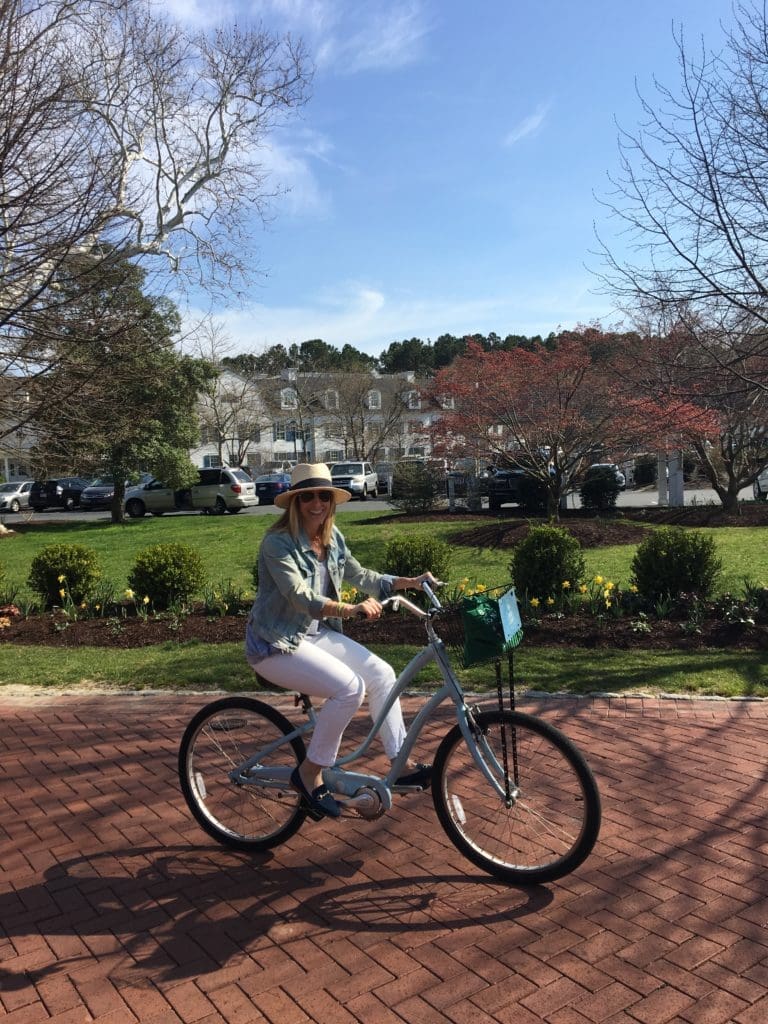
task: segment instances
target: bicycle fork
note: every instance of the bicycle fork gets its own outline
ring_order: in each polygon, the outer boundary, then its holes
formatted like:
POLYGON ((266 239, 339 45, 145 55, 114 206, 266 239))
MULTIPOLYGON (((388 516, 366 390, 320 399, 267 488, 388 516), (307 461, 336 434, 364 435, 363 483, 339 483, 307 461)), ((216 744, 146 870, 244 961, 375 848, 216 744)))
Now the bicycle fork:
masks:
POLYGON ((513 764, 514 778, 510 776, 507 754, 507 725, 502 721, 500 725, 503 763, 499 762, 487 739, 487 734, 477 720, 476 714, 483 714, 479 709, 474 709, 465 704, 459 717, 459 726, 474 760, 480 770, 504 803, 507 808, 513 807, 522 796, 522 791, 518 784, 518 778, 516 764, 516 748, 514 734, 509 737, 513 751, 513 764), (503 787, 499 782, 503 779, 503 787))

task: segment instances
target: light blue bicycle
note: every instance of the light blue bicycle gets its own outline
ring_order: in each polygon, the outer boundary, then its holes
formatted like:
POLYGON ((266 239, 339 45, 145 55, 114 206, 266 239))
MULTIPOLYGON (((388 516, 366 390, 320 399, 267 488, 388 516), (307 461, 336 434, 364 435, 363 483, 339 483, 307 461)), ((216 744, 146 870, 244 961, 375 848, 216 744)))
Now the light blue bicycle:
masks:
MULTIPOLYGON (((345 809, 339 822, 349 815, 374 820, 391 809, 394 796, 419 790, 395 785, 426 722, 445 700, 455 704, 456 723, 441 740, 434 761, 431 786, 436 815, 453 845, 474 864, 502 881, 527 884, 551 881, 570 873, 586 859, 597 840, 601 817, 600 799, 593 775, 582 754, 562 732, 537 717, 504 707, 499 685, 499 710, 481 710, 467 703, 447 649, 434 628, 444 610, 428 584, 423 585, 431 606, 425 611, 403 597, 391 598, 384 603, 402 607, 424 621, 428 641, 401 672, 388 702, 361 745, 324 772, 324 782, 345 809), (383 778, 351 768, 366 755, 392 702, 403 694, 420 671, 431 662, 435 663, 444 681, 413 718, 399 756, 383 778)), ((290 773, 305 757, 305 738, 315 725, 315 712, 308 697, 299 696, 307 720, 298 725, 262 700, 235 696, 214 701, 201 709, 187 725, 178 753, 181 788, 197 823, 218 842, 240 850, 255 851, 271 848, 296 834, 309 812, 289 785, 290 773)))

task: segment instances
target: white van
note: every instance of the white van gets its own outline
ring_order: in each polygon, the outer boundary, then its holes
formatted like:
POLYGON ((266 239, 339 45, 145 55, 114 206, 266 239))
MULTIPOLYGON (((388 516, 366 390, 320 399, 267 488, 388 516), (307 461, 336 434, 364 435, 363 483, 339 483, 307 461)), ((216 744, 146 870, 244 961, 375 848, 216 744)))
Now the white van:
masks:
POLYGON ((199 470, 199 482, 188 489, 175 490, 155 479, 127 489, 125 499, 125 510, 128 517, 139 518, 149 512, 154 515, 161 515, 167 512, 190 510, 198 510, 213 514, 236 513, 247 507, 257 506, 259 502, 252 479, 242 468, 214 467, 199 470))
POLYGON ((764 501, 768 500, 768 467, 765 467, 753 483, 753 491, 755 500, 760 500, 764 501))

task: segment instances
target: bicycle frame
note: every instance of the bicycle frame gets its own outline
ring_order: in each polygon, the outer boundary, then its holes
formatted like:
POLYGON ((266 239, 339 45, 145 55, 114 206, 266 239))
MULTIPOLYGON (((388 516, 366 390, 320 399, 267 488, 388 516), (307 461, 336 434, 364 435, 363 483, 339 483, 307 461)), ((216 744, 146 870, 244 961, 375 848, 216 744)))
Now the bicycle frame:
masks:
MULTIPOLYGON (((386 811, 392 806, 392 792, 409 792, 407 787, 394 787, 395 780, 403 773, 409 756, 424 726, 438 706, 448 699, 455 703, 457 723, 477 766, 502 800, 507 801, 507 790, 503 784, 504 770, 474 725, 471 708, 466 704, 464 692, 452 666, 444 643, 435 632, 431 615, 404 598, 389 598, 385 604, 405 604, 411 612, 424 620, 429 641, 408 663, 398 677, 384 705, 360 745, 323 772, 324 783, 333 792, 352 798, 362 786, 375 790, 386 811), (350 772, 344 768, 365 756, 390 710, 419 672, 432 662, 436 662, 444 683, 420 709, 409 726, 402 747, 384 778, 367 773, 350 772)), ((316 721, 316 714, 311 704, 307 711, 308 720, 277 740, 257 751, 230 773, 230 780, 237 785, 257 785, 262 788, 284 789, 288 783, 291 767, 264 767, 260 762, 281 747, 312 731, 316 721)), ((440 603, 425 585, 435 608, 440 609, 440 603)), ((516 787, 511 786, 513 801, 517 795, 516 787)))

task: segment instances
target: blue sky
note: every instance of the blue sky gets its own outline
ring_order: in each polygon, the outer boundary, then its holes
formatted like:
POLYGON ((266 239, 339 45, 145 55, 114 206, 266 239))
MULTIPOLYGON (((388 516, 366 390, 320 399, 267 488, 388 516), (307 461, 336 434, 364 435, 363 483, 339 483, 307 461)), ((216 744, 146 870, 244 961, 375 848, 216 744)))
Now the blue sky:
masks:
MULTIPOLYGON (((291 192, 274 204, 270 227, 256 226, 261 271, 244 307, 214 310, 236 352, 319 338, 340 347, 347 342, 375 356, 392 342, 415 336, 433 340, 443 333, 541 334, 597 319, 607 325, 618 320, 588 267, 598 268, 594 229, 610 238, 614 230, 594 194, 605 195, 618 164, 616 121, 632 130, 642 117, 635 87, 651 97, 654 77, 671 86, 677 82, 677 57, 671 26, 682 26, 692 47, 703 37, 710 48, 722 45, 722 22, 731 22, 730 3, 711 0, 507 0, 273 0, 163 0, 173 14, 186 22, 209 23, 217 17, 260 18, 268 28, 302 35, 316 64, 313 96, 298 118, 273 136, 264 162, 291 192)), ((192 299, 192 314, 204 305, 192 299)))

